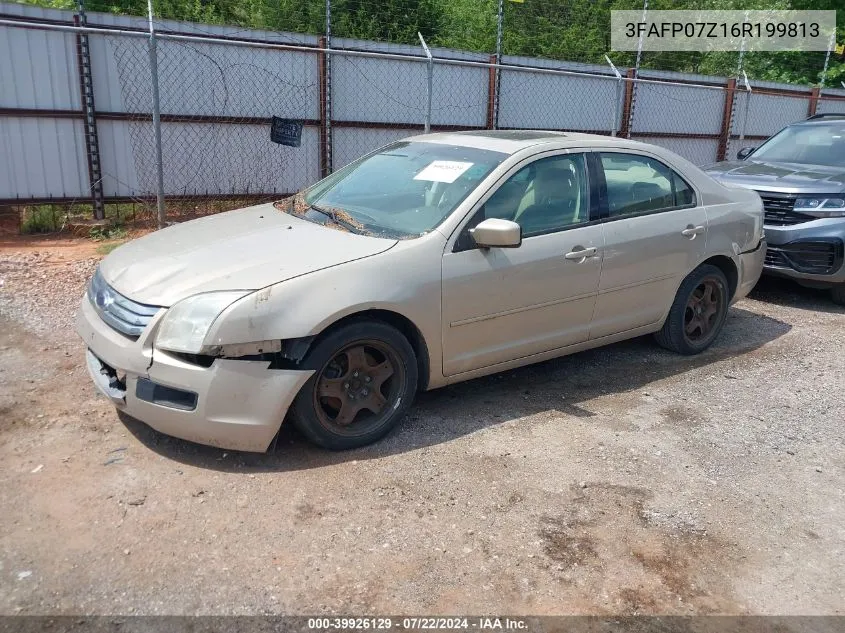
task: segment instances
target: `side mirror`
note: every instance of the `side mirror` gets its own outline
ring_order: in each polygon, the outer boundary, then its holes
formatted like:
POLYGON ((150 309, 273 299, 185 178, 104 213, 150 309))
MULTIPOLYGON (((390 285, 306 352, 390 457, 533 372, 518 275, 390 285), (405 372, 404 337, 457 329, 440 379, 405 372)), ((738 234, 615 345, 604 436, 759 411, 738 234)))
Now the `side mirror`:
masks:
POLYGON ((490 218, 483 221, 474 228, 468 231, 478 246, 486 248, 492 247, 507 248, 515 248, 520 246, 522 241, 522 235, 520 225, 512 221, 496 218, 490 218))
POLYGON ((738 151, 736 156, 738 160, 743 160, 749 156, 755 151, 756 147, 744 147, 738 151))

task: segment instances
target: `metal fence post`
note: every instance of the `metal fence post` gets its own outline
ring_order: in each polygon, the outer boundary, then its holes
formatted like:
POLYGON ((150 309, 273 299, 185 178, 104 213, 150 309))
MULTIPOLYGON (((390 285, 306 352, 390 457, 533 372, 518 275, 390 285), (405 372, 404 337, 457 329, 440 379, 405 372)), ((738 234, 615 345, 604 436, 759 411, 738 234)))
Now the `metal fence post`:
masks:
POLYGON ((152 89, 152 119, 154 131, 156 158, 157 180, 157 227, 162 229, 165 225, 164 190, 163 165, 161 134, 159 83, 157 63, 157 45, 154 26, 152 0, 148 0, 149 36, 149 53, 152 89))
MULTIPOLYGON (((635 65, 634 77, 639 77, 639 72, 642 54, 644 39, 642 31, 639 36, 638 43, 635 65)), ((647 15, 648 9, 648 0, 643 0, 643 11, 642 15, 641 22, 645 23, 647 15)))
POLYGON ((497 67, 495 54, 489 56, 488 77, 488 97, 487 102, 486 125, 486 129, 495 129, 497 82, 497 67))
POLYGON ((320 146, 319 150, 320 172, 320 177, 323 178, 331 174, 329 141, 330 117, 328 113, 329 93, 330 89, 328 73, 328 56, 325 51, 327 50, 327 39, 324 35, 319 41, 320 51, 318 55, 318 65, 319 83, 320 103, 319 114, 320 118, 319 139, 320 146))
POLYGON ((619 124, 620 110, 622 98, 623 82, 622 76, 610 59, 608 55, 605 54, 605 58, 613 71, 617 79, 616 84, 615 104, 612 124, 611 129, 611 135, 616 138, 619 124))
POLYGON ((742 126, 740 130, 739 140, 743 142, 745 135, 745 131, 748 120, 752 91, 746 72, 743 69, 742 73, 746 90, 746 98, 745 109, 742 126))
POLYGON ((331 50, 332 46, 331 33, 331 0, 325 0, 325 41, 324 46, 326 50, 323 61, 324 73, 323 81, 324 95, 323 103, 324 109, 324 129, 324 176, 333 173, 333 164, 332 143, 333 139, 332 118, 332 95, 331 50))
POLYGON ((820 79, 819 86, 822 90, 825 84, 831 53, 835 45, 835 30, 831 35, 829 40, 822 72, 820 79))
POLYGON ((721 129, 718 142, 716 160, 721 161, 725 160, 730 138, 730 133, 732 122, 734 107, 734 98, 736 86, 736 78, 729 78, 725 88, 725 98, 724 102, 721 129))
POLYGON ((626 74, 620 128, 620 135, 624 138, 630 138, 632 124, 634 95, 636 70, 635 68, 629 68, 626 74))
MULTIPOLYGON (((89 180, 94 219, 101 221, 105 219, 105 212, 102 167, 100 157, 97 122, 94 100, 94 91, 91 58, 88 33, 77 31, 76 36, 77 57, 80 87, 80 94, 84 118, 84 130, 89 180)), ((83 0, 78 0, 77 7, 77 13, 74 17, 74 25, 78 27, 87 27, 87 19, 83 0)))
POLYGON ((427 57, 427 107, 425 116, 424 129, 425 133, 429 133, 431 125, 432 103, 433 79, 433 58, 430 50, 420 32, 418 32, 418 36, 424 51, 427 57))
POLYGON ((812 88, 808 105, 808 109, 807 116, 810 117, 817 113, 818 102, 820 97, 821 89, 818 85, 812 88))
POLYGON ((743 71, 744 59, 746 52, 746 42, 745 29, 744 25, 748 22, 749 12, 745 10, 743 21, 743 38, 742 36, 740 47, 737 64, 737 68, 736 72, 737 76, 743 71))
POLYGON ((493 114, 493 129, 498 129, 499 123, 499 98, 501 91, 501 71, 500 67, 502 63, 503 38, 504 0, 498 1, 496 51, 495 86, 493 114))

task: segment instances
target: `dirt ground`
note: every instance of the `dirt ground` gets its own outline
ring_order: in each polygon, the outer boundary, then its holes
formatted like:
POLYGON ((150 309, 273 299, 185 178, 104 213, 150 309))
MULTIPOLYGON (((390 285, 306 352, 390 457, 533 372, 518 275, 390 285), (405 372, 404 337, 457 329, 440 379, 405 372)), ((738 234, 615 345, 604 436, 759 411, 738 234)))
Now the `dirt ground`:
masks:
POLYGON ((334 454, 310 446, 286 426, 274 454, 239 454, 193 445, 157 434, 139 422, 120 418, 90 384, 72 321, 86 279, 96 263, 95 245, 84 239, 33 244, 5 241, 0 254, 0 614, 449 614, 472 613, 545 614, 844 614, 845 556, 844 310, 831 304, 824 294, 769 280, 733 309, 719 342, 703 356, 682 359, 643 338, 424 394, 397 432, 372 447, 334 454))

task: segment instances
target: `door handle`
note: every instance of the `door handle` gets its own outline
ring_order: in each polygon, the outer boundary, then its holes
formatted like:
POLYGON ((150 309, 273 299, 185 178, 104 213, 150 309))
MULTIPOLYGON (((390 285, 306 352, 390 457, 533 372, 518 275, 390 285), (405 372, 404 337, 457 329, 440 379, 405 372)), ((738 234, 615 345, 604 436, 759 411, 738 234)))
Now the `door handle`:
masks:
POLYGON ((688 225, 687 228, 681 231, 682 235, 691 239, 694 239, 697 235, 702 233, 706 230, 704 226, 696 226, 688 225))
POLYGON ((588 258, 593 257, 597 254, 597 248, 593 247, 585 248, 576 246, 572 251, 567 253, 564 255, 565 259, 570 260, 582 261, 588 258))

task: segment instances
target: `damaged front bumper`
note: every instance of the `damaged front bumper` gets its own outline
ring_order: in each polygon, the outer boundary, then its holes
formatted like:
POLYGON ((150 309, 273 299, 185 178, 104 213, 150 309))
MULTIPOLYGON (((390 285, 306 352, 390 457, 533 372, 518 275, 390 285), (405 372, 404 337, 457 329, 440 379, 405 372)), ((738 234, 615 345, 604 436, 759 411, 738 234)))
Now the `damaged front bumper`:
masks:
POLYGON ((86 364, 96 386, 119 409, 165 434, 191 441, 227 449, 258 452, 266 451, 277 432, 295 396, 313 372, 295 369, 270 369, 268 360, 217 359, 207 367, 188 362, 168 352, 153 348, 154 334, 165 309, 156 314, 137 340, 120 334, 100 319, 87 297, 83 298, 77 317, 76 329, 87 345, 86 364))

